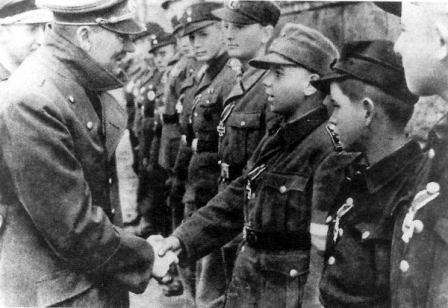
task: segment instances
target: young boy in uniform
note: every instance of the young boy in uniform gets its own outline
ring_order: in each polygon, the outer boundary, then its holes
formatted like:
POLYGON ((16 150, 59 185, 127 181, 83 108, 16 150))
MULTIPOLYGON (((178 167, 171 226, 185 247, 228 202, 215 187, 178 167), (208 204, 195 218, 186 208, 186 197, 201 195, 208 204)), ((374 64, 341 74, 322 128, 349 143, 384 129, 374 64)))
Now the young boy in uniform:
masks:
POLYGON ((333 67, 333 73, 314 83, 317 87, 330 92, 333 111, 329 121, 329 127, 338 136, 342 148, 351 152, 358 152, 342 165, 340 160, 348 156, 340 153, 328 157, 320 167, 316 178, 315 193, 316 207, 329 212, 327 222, 329 226, 325 256, 325 264, 320 284, 321 302, 326 307, 389 307, 391 303, 390 283, 391 261, 391 248, 394 237, 394 228, 401 227, 396 225, 397 217, 411 202, 423 173, 427 168, 427 161, 417 141, 408 139, 405 130, 406 124, 411 117, 418 98, 407 89, 401 59, 393 53, 393 43, 388 40, 350 42, 344 46, 340 58, 333 67))

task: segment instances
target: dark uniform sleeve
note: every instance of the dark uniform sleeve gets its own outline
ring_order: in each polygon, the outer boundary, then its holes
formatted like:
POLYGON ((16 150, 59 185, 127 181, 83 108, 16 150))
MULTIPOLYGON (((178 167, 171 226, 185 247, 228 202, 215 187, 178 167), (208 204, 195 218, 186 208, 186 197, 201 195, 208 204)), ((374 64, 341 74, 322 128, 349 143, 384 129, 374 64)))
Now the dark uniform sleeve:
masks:
POLYGON ((241 232, 244 224, 244 216, 243 212, 244 202, 244 186, 245 180, 243 176, 234 181, 222 192, 209 201, 206 206, 197 211, 194 215, 174 231, 173 235, 180 239, 184 249, 182 257, 191 260, 196 260, 204 256, 228 242, 241 232))
POLYGON ((109 276, 123 285, 125 289, 136 293, 144 291, 150 278, 154 257, 152 248, 145 240, 127 234, 112 224, 100 205, 93 204, 90 188, 85 179, 81 163, 78 159, 74 142, 65 119, 59 109, 49 103, 45 103, 43 97, 28 98, 25 103, 20 102, 10 106, 2 119, 2 143, 5 162, 11 174, 13 184, 20 201, 43 238, 53 250, 54 254, 74 270, 94 275, 109 276))

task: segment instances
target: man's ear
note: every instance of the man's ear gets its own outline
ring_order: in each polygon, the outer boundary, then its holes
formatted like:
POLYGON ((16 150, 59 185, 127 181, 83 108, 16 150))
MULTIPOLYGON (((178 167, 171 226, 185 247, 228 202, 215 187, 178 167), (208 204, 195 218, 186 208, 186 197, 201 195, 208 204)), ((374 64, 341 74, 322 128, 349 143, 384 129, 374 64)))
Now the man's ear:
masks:
POLYGON ((92 44, 91 40, 92 30, 90 27, 86 26, 80 26, 76 31, 76 36, 80 47, 87 52, 91 50, 93 44, 92 44))
POLYGON ((305 87, 304 92, 305 96, 310 96, 316 93, 317 91, 317 90, 313 85, 312 87, 311 81, 314 81, 319 79, 319 75, 315 74, 311 74, 309 77, 309 80, 306 86, 305 87))
POLYGON ((448 58, 448 30, 447 26, 443 23, 439 21, 438 20, 435 24, 436 31, 437 33, 437 37, 438 43, 436 51, 436 56, 440 61, 444 60, 448 58))
POLYGON ((274 28, 272 25, 268 25, 266 26, 262 26, 262 33, 263 33, 261 41, 263 44, 267 44, 270 40, 271 39, 273 34, 274 28))
POLYGON ((362 107, 364 108, 365 114, 365 124, 367 127, 370 126, 373 120, 375 112, 375 105, 373 101, 369 98, 367 97, 362 100, 362 107))

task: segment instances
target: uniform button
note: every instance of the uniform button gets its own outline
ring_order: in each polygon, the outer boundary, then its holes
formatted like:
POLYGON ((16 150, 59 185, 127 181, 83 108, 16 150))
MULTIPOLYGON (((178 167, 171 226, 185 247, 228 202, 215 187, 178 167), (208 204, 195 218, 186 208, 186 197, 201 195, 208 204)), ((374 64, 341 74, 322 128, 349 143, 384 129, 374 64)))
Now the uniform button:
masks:
POLYGON ((250 199, 255 199, 256 195, 255 193, 252 193, 250 197, 252 198, 250 199))
POLYGON ((206 104, 210 104, 210 101, 208 100, 205 101, 206 104))
POLYGON ((351 206, 351 204, 352 206, 354 202, 353 198, 349 197, 348 199, 347 197, 346 204, 351 206))
POLYGON ((3 227, 4 223, 4 219, 3 215, 0 215, 0 229, 3 227))
POLYGON ((364 239, 364 240, 368 238, 370 236, 370 232, 368 231, 366 231, 362 233, 362 239, 364 239))
POLYGON ((427 154, 429 159, 433 159, 435 157, 435 153, 436 154, 434 149, 432 148, 430 148, 428 152, 428 154, 427 154))
POLYGON ((187 22, 191 22, 192 20, 191 16, 190 18, 189 16, 187 19, 187 22))
POLYGON ((336 259, 332 256, 330 258, 329 256, 328 263, 330 265, 331 265, 335 264, 336 259))
POLYGON ((340 237, 342 237, 344 232, 344 231, 341 227, 338 232, 340 237))
POLYGON ((111 214, 114 215, 115 215, 115 211, 116 213, 115 208, 112 208, 111 210, 111 214))
POLYGON ((86 125, 89 130, 92 130, 93 128, 93 124, 90 120, 89 123, 88 121, 86 125))
POLYGON ((352 179, 350 177, 346 177, 346 181, 350 182, 352 179))
POLYGON ((331 217, 333 216, 328 216, 326 220, 326 222, 327 224, 331 222, 333 218, 331 217))
POLYGON ((198 117, 198 113, 196 111, 194 114, 194 117, 198 117))
POLYGON ((290 274, 291 279, 292 278, 295 278, 299 276, 299 272, 295 269, 292 269, 289 274, 290 274))
POLYGON ((410 266, 408 262, 405 260, 403 260, 401 261, 399 266, 401 271, 403 272, 407 272, 408 271, 410 266))
POLYGON ((286 186, 282 186, 279 188, 280 192, 281 194, 282 192, 282 194, 286 192, 287 190, 286 186))
POLYGON ((422 232, 424 228, 424 225, 422 221, 420 220, 415 220, 413 221, 414 227, 414 229, 417 234, 422 232))
POLYGON ((246 124, 246 122, 245 121, 241 121, 240 125, 243 126, 247 125, 246 124))
POLYGON ((242 252, 246 251, 245 250, 245 246, 242 246, 241 251, 242 252))
POLYGON ((75 102, 74 97, 70 95, 71 96, 68 96, 69 101, 73 104, 75 102))
POLYGON ((426 187, 427 192, 432 195, 433 194, 434 194, 438 193, 440 189, 440 185, 437 183, 435 182, 431 182, 427 184, 426 187))
POLYGON ((111 178, 108 179, 109 184, 112 184, 113 183, 113 179, 111 178))

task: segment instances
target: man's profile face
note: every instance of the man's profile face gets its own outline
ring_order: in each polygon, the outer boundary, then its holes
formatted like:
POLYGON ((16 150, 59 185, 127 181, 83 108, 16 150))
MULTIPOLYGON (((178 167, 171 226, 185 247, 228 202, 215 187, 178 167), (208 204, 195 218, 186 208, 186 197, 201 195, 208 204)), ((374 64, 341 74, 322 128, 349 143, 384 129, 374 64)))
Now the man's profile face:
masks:
POLYGON ((405 72, 406 80, 409 90, 417 95, 430 95, 437 94, 437 88, 439 83, 437 71, 440 67, 440 63, 436 58, 436 50, 438 43, 433 19, 432 22, 422 3, 417 5, 404 2, 402 10, 402 20, 401 18, 402 30, 394 46, 395 51, 401 55, 405 72))
POLYGON ((169 45, 163 46, 153 51, 154 59, 154 63, 158 70, 160 71, 164 71, 168 65, 168 64, 170 60, 174 55, 175 51, 173 43, 169 45))
POLYGON ((329 125, 339 137, 341 143, 344 149, 357 151, 361 149, 356 145, 362 143, 363 135, 365 128, 365 110, 362 106, 362 102, 352 102, 348 96, 344 94, 341 88, 337 82, 332 82, 330 88, 331 96, 330 100, 333 110, 332 114, 329 120, 329 125))
POLYGON ((195 58, 199 61, 207 62, 218 57, 222 52, 224 48, 224 43, 220 25, 216 22, 209 26, 200 29, 190 34, 189 38, 194 51, 195 58))
POLYGON ((194 56, 193 46, 192 45, 188 36, 182 36, 177 39, 177 45, 181 54, 186 56, 189 57, 194 56))
POLYGON ((8 25, 3 27, 1 33, 1 41, 2 47, 9 55, 16 65, 20 65, 28 55, 30 55, 34 51, 43 43, 44 25, 42 24, 17 24, 15 25, 8 25))
POLYGON ((89 38, 91 46, 90 50, 88 52, 91 57, 101 66, 109 72, 117 76, 121 72, 120 65, 121 61, 127 56, 127 54, 135 51, 134 45, 128 35, 123 35, 98 27, 90 29, 94 29, 94 31, 90 31, 90 36, 89 38))
POLYGON ((223 21, 222 24, 224 36, 226 40, 227 46, 227 50, 230 57, 234 57, 238 59, 243 61, 247 61, 255 57, 257 53, 262 45, 263 37, 261 26, 260 24, 242 25, 223 21))

